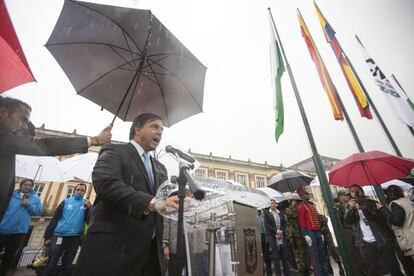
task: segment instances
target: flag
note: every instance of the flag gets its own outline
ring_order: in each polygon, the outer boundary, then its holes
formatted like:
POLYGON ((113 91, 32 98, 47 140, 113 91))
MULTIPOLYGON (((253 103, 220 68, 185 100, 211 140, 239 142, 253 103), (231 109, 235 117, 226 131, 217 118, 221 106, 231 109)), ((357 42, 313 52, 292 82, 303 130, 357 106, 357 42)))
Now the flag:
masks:
POLYGON ((314 5, 322 28, 327 41, 331 46, 340 66, 349 87, 352 93, 356 103, 361 116, 372 120, 372 116, 367 99, 366 99, 364 91, 356 76, 356 73, 353 69, 348 59, 335 35, 335 31, 325 18, 318 7, 314 1, 314 5))
POLYGON ((270 16, 269 18, 271 31, 271 44, 270 48, 271 66, 271 74, 273 91, 274 95, 275 121, 275 138, 277 143, 280 136, 283 132, 284 126, 284 112, 282 92, 281 85, 281 78, 285 70, 284 62, 280 51, 279 44, 274 31, 272 23, 270 16))
POLYGON ((394 79, 385 77, 385 75, 370 56, 366 50, 357 36, 355 36, 360 46, 361 51, 367 65, 372 76, 382 92, 387 102, 392 113, 399 121, 412 127, 414 127, 414 109, 411 103, 412 103, 406 94, 394 79))
POLYGON ((334 85, 319 53, 308 29, 299 11, 298 12, 298 17, 303 38, 304 38, 311 56, 311 57, 315 64, 319 77, 328 97, 335 120, 343 120, 343 113, 342 108, 339 103, 338 94, 336 89, 334 85))
POLYGON ((407 94, 402 87, 394 75, 392 74, 390 78, 391 80, 389 81, 394 82, 395 82, 395 83, 407 97, 407 101, 409 105, 410 105, 413 110, 414 108, 414 104, 408 96, 407 94))

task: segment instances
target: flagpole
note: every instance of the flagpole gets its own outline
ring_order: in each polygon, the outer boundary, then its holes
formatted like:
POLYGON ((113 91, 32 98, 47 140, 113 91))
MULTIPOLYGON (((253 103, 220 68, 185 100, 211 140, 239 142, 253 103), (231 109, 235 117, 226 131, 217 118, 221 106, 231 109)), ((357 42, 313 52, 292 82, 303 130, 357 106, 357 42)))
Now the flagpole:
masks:
POLYGON ((268 9, 277 38, 279 43, 283 58, 285 60, 286 66, 292 86, 300 112, 304 126, 306 131, 313 155, 313 160, 320 182, 322 192, 334 230, 334 233, 337 240, 344 266, 347 275, 351 275, 351 269, 349 253, 344 241, 342 228, 336 211, 334 205, 333 197, 329 188, 326 176, 312 133, 298 90, 297 86, 283 47, 270 8, 268 9))
MULTIPOLYGON (((340 105, 342 109, 347 123, 355 142, 360 153, 365 151, 358 137, 344 105, 340 96, 337 92, 337 97, 340 105)), ((382 189, 378 186, 374 186, 374 189, 380 202, 384 205, 386 205, 386 201, 384 193, 382 189)), ((308 30, 310 38, 312 41, 314 45, 315 50, 320 57, 319 49, 318 51, 318 49, 312 38, 309 30, 304 19, 303 18, 298 8, 297 11, 306 29, 308 30)), ((322 65, 326 68, 324 62, 321 57, 321 59, 322 65)), ((335 91, 337 91, 335 86, 331 80, 331 82, 335 89, 335 91)), ((328 77, 330 78, 329 74, 328 77)))

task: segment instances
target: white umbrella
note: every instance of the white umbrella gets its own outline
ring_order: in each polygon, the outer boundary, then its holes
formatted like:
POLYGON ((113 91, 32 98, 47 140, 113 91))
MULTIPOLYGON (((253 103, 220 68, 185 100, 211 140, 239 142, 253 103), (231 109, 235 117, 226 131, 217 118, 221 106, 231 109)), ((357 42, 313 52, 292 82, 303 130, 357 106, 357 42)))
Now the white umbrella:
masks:
MULTIPOLYGON (((320 185, 320 183, 319 176, 315 176, 315 178, 311 181, 310 185, 320 185)), ((329 183, 329 171, 325 171, 326 177, 326 178, 328 181, 329 183)))
MULTIPOLYGON (((155 154, 158 161, 160 162, 166 167, 168 174, 169 177, 174 176, 179 176, 179 164, 174 155, 167 153, 162 149, 161 150, 156 152, 155 154)), ((196 169, 200 167, 200 164, 196 159, 194 163, 193 162, 194 168, 189 170, 189 173, 192 174, 196 169)), ((190 154, 184 150, 179 149, 182 151, 191 156, 191 154, 190 154)))
POLYGON ((285 196, 280 192, 268 187, 260 187, 256 189, 259 190, 263 192, 269 196, 269 198, 277 200, 279 202, 283 201, 288 199, 289 198, 285 196))
POLYGON ((60 168, 63 174, 65 181, 71 180, 76 178, 82 180, 86 182, 91 182, 91 174, 94 166, 98 157, 98 153, 94 152, 89 152, 84 154, 80 154, 64 160, 60 164, 60 168))
POLYGON ((64 182, 63 174, 59 166, 60 161, 54 157, 44 156, 36 156, 16 155, 16 176, 21 177, 32 179, 36 181, 43 181, 64 182))
MULTIPOLYGON (((391 185, 395 185, 401 187, 401 188, 403 191, 407 191, 411 188, 413 187, 413 186, 403 181, 396 179, 394 179, 387 182, 381 184, 382 189, 386 189, 391 185)), ((375 194, 374 187, 372 186, 364 186, 362 187, 366 196, 374 196, 375 194)))
POLYGON ((392 179, 394 180, 391 180, 380 185, 383 189, 387 189, 390 185, 394 185, 398 186, 402 188, 402 190, 407 191, 411 188, 413 187, 413 186, 403 181, 396 179, 392 179))

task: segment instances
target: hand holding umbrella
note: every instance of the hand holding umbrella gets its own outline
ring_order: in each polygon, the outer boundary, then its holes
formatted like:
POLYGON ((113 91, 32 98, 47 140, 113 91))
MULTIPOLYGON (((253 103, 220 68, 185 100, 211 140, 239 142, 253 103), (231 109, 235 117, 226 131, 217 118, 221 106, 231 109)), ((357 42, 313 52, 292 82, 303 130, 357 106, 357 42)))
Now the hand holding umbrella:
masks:
POLYGON ((103 129, 98 135, 91 138, 91 145, 97 146, 100 145, 107 144, 111 142, 112 135, 111 132, 113 125, 114 124, 110 124, 110 125, 103 129))

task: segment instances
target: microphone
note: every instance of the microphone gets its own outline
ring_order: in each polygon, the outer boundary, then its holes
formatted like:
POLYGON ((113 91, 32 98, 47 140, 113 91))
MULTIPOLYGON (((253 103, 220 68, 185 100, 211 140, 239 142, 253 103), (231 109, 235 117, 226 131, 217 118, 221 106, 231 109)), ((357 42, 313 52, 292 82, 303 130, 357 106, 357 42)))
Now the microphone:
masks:
POLYGON ((183 152, 178 149, 175 148, 170 145, 168 145, 165 147, 165 151, 174 155, 177 155, 184 160, 188 162, 193 163, 195 162, 195 159, 189 155, 183 152))
MULTIPOLYGON (((185 167, 181 168, 180 166, 180 174, 179 178, 184 177, 188 184, 190 190, 194 196, 195 199, 200 200, 204 198, 205 196, 205 191, 201 189, 201 188, 198 184, 193 178, 188 171, 188 167, 185 167)), ((165 146, 165 151, 174 155, 177 155, 182 159, 192 164, 188 166, 193 166, 192 163, 194 163, 195 159, 189 155, 175 148, 170 145, 165 146)))

